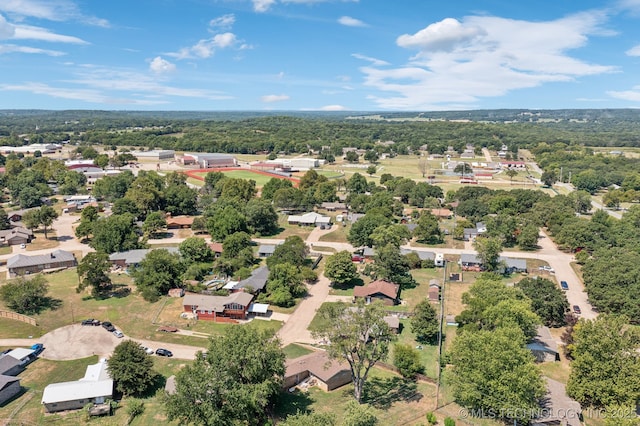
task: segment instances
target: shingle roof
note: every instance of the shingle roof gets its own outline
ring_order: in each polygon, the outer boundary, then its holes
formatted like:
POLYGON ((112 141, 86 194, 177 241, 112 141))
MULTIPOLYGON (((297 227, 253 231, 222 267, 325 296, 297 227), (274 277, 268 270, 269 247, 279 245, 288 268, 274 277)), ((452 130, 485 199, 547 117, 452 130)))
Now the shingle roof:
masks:
POLYGON ((272 244, 263 244, 259 246, 258 251, 259 254, 273 254, 277 246, 278 245, 272 244))
POLYGON ((400 286, 396 284, 383 280, 376 280, 364 286, 358 286, 354 287, 354 297, 364 297, 372 295, 378 293, 380 293, 392 299, 397 299, 399 291, 400 286))
POLYGON ((20 380, 20 378, 11 376, 0 375, 0 390, 2 390, 9 384, 20 380))
POLYGON ((249 287, 256 291, 264 289, 270 272, 267 266, 261 266, 253 271, 250 277, 246 279, 241 281, 236 288, 242 288, 249 287))
POLYGON ((413 252, 417 254, 420 260, 434 260, 435 258, 435 253, 433 252, 421 250, 401 249, 401 253, 402 255, 406 255, 413 252))
POLYGON ((21 361, 11 356, 4 355, 0 357, 0 375, 3 375, 10 370, 20 365, 21 361))
POLYGON ((10 268, 27 267, 48 264, 75 261, 75 257, 73 253, 61 250, 56 250, 48 254, 29 256, 18 254, 12 257, 7 260, 7 267, 10 268))
MULTIPOLYGON (((124 260, 126 264, 137 264, 141 262, 147 255, 147 254, 153 250, 159 250, 157 249, 135 249, 130 251, 112 253, 109 257, 109 260, 113 262, 113 261, 124 260)), ((166 247, 162 248, 172 253, 179 253, 179 249, 176 247, 166 247)))
POLYGON ((226 305, 233 303, 239 304, 243 306, 248 306, 253 299, 253 294, 242 292, 231 293, 229 296, 215 296, 189 293, 184 296, 183 305, 196 306, 196 309, 201 310, 205 310, 217 312, 223 312, 226 305))
POLYGON ((349 371, 349 366, 345 363, 341 363, 336 360, 330 359, 327 353, 323 351, 321 352, 316 352, 293 359, 286 362, 286 368, 285 377, 290 377, 307 371, 324 382, 326 382, 336 375, 344 371, 349 371))

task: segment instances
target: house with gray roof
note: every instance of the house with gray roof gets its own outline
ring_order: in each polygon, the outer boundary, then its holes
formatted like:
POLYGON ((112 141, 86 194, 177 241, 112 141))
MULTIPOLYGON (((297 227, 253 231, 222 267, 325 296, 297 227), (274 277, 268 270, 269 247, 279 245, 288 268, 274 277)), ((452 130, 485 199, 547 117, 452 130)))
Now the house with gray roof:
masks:
POLYGON ((547 390, 547 394, 541 399, 540 404, 539 416, 531 420, 531 426, 553 426, 557 425, 570 426, 581 426, 583 423, 583 417, 581 407, 579 403, 567 396, 565 384, 545 377, 547 390))
POLYGON ((428 260, 434 260, 436 256, 434 252, 419 250, 405 249, 401 248, 400 251, 402 255, 406 255, 412 253, 416 253, 421 261, 428 260))
POLYGON ((6 402, 10 400, 21 392, 20 378, 6 375, 0 375, 0 406, 6 402))
POLYGON ((266 285, 268 278, 270 272, 267 266, 262 266, 252 271, 251 276, 248 278, 239 282, 234 289, 246 289, 253 293, 257 293, 263 291, 266 285))
POLYGON ((33 232, 29 229, 22 227, 18 226, 11 229, 0 230, 0 245, 5 245, 10 246, 29 243, 33 240, 33 232))
POLYGON ((277 246, 277 244, 261 244, 258 248, 257 255, 258 253, 258 257, 265 258, 270 257, 274 252, 277 246))
POLYGON ((9 277, 14 277, 29 274, 37 273, 45 271, 52 271, 58 269, 73 267, 77 266, 77 261, 73 253, 61 250, 55 250, 47 254, 30 256, 19 254, 13 256, 7 260, 7 266, 9 277))
MULTIPOLYGON (((147 255, 147 254, 153 250, 160 250, 158 249, 135 249, 133 250, 113 253, 109 255, 109 260, 111 264, 119 266, 125 268, 136 267, 147 255)), ((166 249, 170 253, 179 253, 179 249, 176 247, 165 247, 161 249, 166 249)))
POLYGON ((238 319, 242 320, 247 319, 248 310, 254 297, 251 293, 240 291, 226 296, 216 296, 201 294, 189 293, 184 296, 183 301, 183 306, 184 312, 192 313, 198 320, 211 320, 219 322, 237 322, 238 319))
POLYGON ((331 217, 321 215, 315 212, 311 212, 300 215, 292 215, 288 216, 288 224, 296 224, 302 226, 314 226, 318 227, 323 225, 326 226, 330 226, 332 221, 331 217))
POLYGON ((539 326, 537 329, 537 334, 526 346, 532 353, 536 359, 537 362, 549 362, 559 361, 560 357, 557 342, 552 336, 548 327, 544 326, 539 326))
POLYGON ((21 360, 15 358, 6 354, 1 356, 0 357, 0 375, 14 376, 20 373, 24 368, 21 360))
POLYGON ((286 369, 284 377, 283 388, 287 389, 294 387, 302 382, 313 383, 325 391, 330 391, 352 382, 351 373, 349 366, 346 362, 340 362, 334 359, 330 359, 328 355, 325 351, 319 351, 296 358, 287 361, 285 365, 286 369))

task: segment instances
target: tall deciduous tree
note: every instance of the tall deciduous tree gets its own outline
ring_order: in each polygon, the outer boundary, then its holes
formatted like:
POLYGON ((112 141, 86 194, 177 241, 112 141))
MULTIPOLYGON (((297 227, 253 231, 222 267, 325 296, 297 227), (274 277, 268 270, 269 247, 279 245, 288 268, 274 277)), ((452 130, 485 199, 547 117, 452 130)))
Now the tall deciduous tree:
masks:
POLYGON ((487 412, 494 412, 504 419, 512 421, 516 419, 529 420, 527 414, 539 408, 539 400, 546 392, 541 374, 534 362, 533 356, 529 350, 525 348, 525 336, 517 327, 493 330, 465 331, 457 335, 451 350, 451 362, 453 366, 451 381, 456 402, 464 407, 487 412), (506 406, 510 410, 503 410, 506 406))
POLYGON ((191 237, 184 240, 179 246, 179 250, 182 257, 187 263, 198 263, 209 262, 213 260, 213 253, 204 239, 205 238, 191 237))
POLYGON ((417 341, 425 343, 433 343, 437 338, 439 330, 439 323, 436 311, 429 301, 430 300, 424 299, 415 306, 411 320, 412 331, 416 336, 417 341))
POLYGON ((91 288, 92 297, 101 297, 107 290, 111 288, 112 283, 110 278, 107 273, 111 266, 108 255, 102 252, 91 252, 84 256, 78 265, 77 270, 79 281, 77 292, 81 291, 88 287, 91 288))
POLYGON ((323 304, 318 313, 326 322, 326 327, 313 333, 315 337, 328 341, 328 353, 333 358, 348 362, 354 386, 354 398, 361 404, 364 388, 371 368, 378 362, 386 358, 389 350, 389 345, 394 337, 384 319, 386 314, 383 305, 377 302, 366 306, 362 301, 355 308, 343 303, 323 304))
POLYGON ((343 250, 327 258, 324 271, 324 275, 331 280, 334 285, 343 286, 351 283, 359 277, 357 269, 352 260, 352 256, 349 251, 343 250))
POLYGON ((138 248, 138 235, 136 232, 136 227, 133 216, 129 214, 115 215, 110 216, 96 221, 93 227, 93 237, 89 245, 98 251, 102 251, 109 254, 120 251, 125 251, 138 248))
POLYGON ((150 251, 131 274, 138 289, 145 300, 152 301, 157 301, 161 295, 166 294, 171 288, 180 287, 182 284, 182 275, 186 269, 184 263, 178 254, 172 253, 165 249, 156 249, 150 251))
POLYGON ((288 236, 284 242, 276 247, 273 254, 267 259, 267 263, 270 268, 281 263, 289 263, 298 267, 302 266, 309 253, 309 249, 304 241, 298 236, 288 236))
POLYGON ((115 382, 116 389, 126 395, 141 395, 148 391, 154 384, 158 375, 153 369, 153 360, 146 353, 139 343, 131 340, 125 340, 118 345, 114 350, 112 356, 107 360, 108 370, 111 377, 115 382))
POLYGON ((206 355, 199 354, 194 363, 181 369, 176 376, 176 392, 166 397, 165 409, 170 420, 178 420, 183 423, 213 426, 224 426, 238 424, 253 425, 264 424, 266 417, 266 408, 279 393, 285 370, 283 353, 279 341, 267 332, 261 332, 250 326, 228 327, 224 335, 212 337, 206 355))
POLYGON ((636 327, 631 327, 628 322, 628 317, 602 314, 595 320, 580 320, 574 327, 572 350, 573 359, 571 372, 567 385, 567 394, 584 405, 593 406, 600 408, 615 405, 635 406, 640 396, 640 355, 638 351, 640 344, 640 333, 636 327))
POLYGON ((485 269, 489 271, 497 271, 499 264, 499 257, 502 250, 502 242, 500 238, 496 237, 477 237, 473 243, 474 248, 477 252, 478 256, 482 262, 485 269))
POLYGON ((516 287, 522 290, 525 295, 531 300, 531 309, 539 316, 546 326, 553 327, 560 327, 565 325, 565 315, 569 307, 565 294, 556 284, 547 279, 540 278, 536 279, 528 278, 524 278, 517 283, 516 287))
POLYGON ((37 314, 50 304, 50 299, 47 295, 49 286, 44 276, 37 275, 29 279, 24 277, 20 277, 15 280, 0 286, 0 297, 8 307, 22 314, 37 314))

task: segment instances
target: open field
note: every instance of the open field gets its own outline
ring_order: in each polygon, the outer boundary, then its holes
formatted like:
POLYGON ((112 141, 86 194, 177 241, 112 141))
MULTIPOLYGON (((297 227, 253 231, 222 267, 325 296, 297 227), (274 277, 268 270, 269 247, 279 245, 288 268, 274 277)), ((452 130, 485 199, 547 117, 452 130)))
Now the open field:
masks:
POLYGON ((208 172, 221 172, 225 174, 225 176, 238 179, 250 179, 256 181, 256 187, 260 188, 263 186, 272 178, 286 179, 291 181, 295 184, 297 184, 298 180, 297 178, 289 178, 287 177, 256 170, 233 168, 223 168, 219 169, 208 169, 186 170, 183 172, 190 178, 203 181, 208 172))

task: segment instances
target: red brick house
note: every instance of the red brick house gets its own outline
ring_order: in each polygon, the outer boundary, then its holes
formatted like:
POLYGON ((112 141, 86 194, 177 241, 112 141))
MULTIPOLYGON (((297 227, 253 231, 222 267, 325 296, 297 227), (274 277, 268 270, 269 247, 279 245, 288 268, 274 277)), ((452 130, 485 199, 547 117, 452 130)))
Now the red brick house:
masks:
POLYGON ((184 296, 183 303, 184 312, 193 313, 198 319, 205 320, 211 320, 220 322, 224 322, 229 320, 246 319, 249 307, 254 297, 251 293, 237 292, 226 296, 217 296, 189 293, 184 296))
POLYGON ((392 306, 399 303, 400 285, 383 280, 376 280, 364 286, 356 286, 354 289, 354 298, 365 298, 366 302, 370 303, 376 300, 380 300, 386 305, 392 306))

